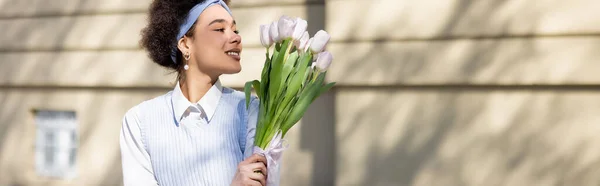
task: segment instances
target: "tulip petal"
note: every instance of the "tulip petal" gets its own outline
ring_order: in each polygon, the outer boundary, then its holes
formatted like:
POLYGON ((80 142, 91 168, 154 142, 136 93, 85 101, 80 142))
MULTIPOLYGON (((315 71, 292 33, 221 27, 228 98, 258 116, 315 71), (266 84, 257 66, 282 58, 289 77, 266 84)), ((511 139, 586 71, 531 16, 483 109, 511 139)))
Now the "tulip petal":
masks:
POLYGON ((279 42, 281 41, 281 37, 280 39, 279 34, 277 22, 272 22, 269 28, 269 33, 270 37, 273 42, 279 42))
POLYGON ((330 39, 330 35, 325 31, 323 30, 319 30, 315 35, 313 38, 315 38, 314 39, 310 46, 310 50, 314 53, 318 53, 322 52, 325 48, 330 39))
POLYGON ((286 39, 290 37, 292 37, 293 31, 294 33, 294 28, 296 24, 296 20, 284 15, 279 19, 277 25, 278 23, 279 38, 282 39, 286 39))
POLYGON ((296 46, 300 52, 301 51, 304 52, 309 40, 309 36, 310 37, 308 32, 306 30, 297 42, 296 46))
POLYGON ((314 39, 315 38, 310 38, 307 42, 304 48, 304 50, 305 52, 310 49, 310 45, 311 46, 314 39))
POLYGON ((272 45, 273 41, 270 36, 269 34, 270 29, 270 25, 260 25, 260 37, 261 43, 264 47, 268 48, 272 45))
POLYGON ((319 53, 317 57, 316 63, 316 67, 320 70, 322 71, 326 71, 330 65, 333 59, 333 57, 331 53, 327 51, 325 51, 320 53, 319 53))
POLYGON ((292 36, 293 39, 296 40, 300 40, 307 28, 307 21, 300 18, 297 18, 295 22, 296 22, 292 36))

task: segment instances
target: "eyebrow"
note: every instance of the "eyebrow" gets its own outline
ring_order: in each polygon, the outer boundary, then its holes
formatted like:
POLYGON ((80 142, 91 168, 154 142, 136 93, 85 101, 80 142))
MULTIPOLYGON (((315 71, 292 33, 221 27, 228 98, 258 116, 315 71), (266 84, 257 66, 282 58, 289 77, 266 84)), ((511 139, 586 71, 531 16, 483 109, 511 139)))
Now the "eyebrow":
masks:
MULTIPOLYGON (((214 20, 208 24, 209 26, 215 23, 223 23, 228 22, 224 19, 216 19, 214 20)), ((236 25, 236 21, 234 19, 233 21, 233 25, 236 25)))

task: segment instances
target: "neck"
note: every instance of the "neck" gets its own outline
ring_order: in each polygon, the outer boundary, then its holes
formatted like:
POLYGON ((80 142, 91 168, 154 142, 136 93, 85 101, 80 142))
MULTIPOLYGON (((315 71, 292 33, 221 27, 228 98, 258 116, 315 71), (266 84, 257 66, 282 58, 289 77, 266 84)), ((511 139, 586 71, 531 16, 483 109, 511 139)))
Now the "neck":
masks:
POLYGON ((206 74, 201 73, 195 74, 191 73, 190 71, 186 71, 185 77, 180 83, 180 87, 184 95, 191 103, 195 103, 199 101, 208 91, 216 82, 218 80, 218 76, 216 77, 212 77, 206 74))

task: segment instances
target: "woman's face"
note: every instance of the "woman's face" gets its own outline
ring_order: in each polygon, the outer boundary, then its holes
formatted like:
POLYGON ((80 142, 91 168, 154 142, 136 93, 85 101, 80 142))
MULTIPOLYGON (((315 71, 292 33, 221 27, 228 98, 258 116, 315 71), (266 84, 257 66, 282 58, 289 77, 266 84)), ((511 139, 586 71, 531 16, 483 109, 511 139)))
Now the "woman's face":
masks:
POLYGON ((217 5, 213 5, 205 9, 196 22, 193 37, 186 40, 186 43, 189 48, 190 56, 190 60, 188 63, 190 69, 195 68, 201 72, 213 77, 217 77, 222 74, 232 74, 240 72, 241 68, 240 61, 240 56, 242 49, 241 37, 237 32, 236 24, 231 15, 221 6, 217 5))

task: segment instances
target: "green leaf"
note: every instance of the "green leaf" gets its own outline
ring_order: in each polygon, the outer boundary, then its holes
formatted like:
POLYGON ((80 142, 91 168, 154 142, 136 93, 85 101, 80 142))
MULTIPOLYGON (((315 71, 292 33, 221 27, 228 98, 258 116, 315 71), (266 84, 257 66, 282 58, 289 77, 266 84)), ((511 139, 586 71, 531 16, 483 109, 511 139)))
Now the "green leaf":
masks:
POLYGON ((245 83, 244 92, 245 92, 246 104, 246 109, 249 109, 250 100, 251 92, 251 87, 253 87, 256 92, 257 90, 257 93, 259 96, 260 99, 260 86, 261 86, 259 81, 257 80, 253 80, 245 83))
POLYGON ((337 82, 331 82, 320 88, 320 90, 318 94, 319 95, 326 92, 332 88, 336 83, 337 82))
POLYGON ((319 73, 317 76, 317 77, 313 83, 318 85, 321 86, 322 86, 325 79, 326 72, 322 73, 319 73))
POLYGON ((301 119, 308 108, 313 101, 315 96, 318 92, 319 90, 319 86, 315 84, 313 84, 304 91, 298 100, 298 101, 294 106, 281 128, 284 136, 291 127, 295 124, 301 119))
POLYGON ((266 117, 261 113, 264 113, 264 111, 261 106, 261 108, 259 110, 259 116, 258 116, 256 132, 255 133, 254 144, 260 144, 262 139, 263 138, 261 138, 257 136, 262 136, 264 133, 265 127, 265 123, 266 121, 264 117, 266 117))
MULTIPOLYGON (((261 87, 261 93, 260 98, 264 98, 260 100, 262 104, 266 103, 266 100, 267 96, 266 91, 268 87, 268 77, 271 66, 271 62, 272 56, 270 59, 269 56, 268 50, 267 48, 266 58, 263 67, 261 75, 261 83, 260 81, 261 87)), ((276 54, 276 50, 273 54, 274 57, 276 54)))
MULTIPOLYGON (((276 59, 279 53, 277 50, 274 50, 270 58, 269 57, 268 49, 267 52, 265 61, 261 75, 260 87, 262 96, 260 100, 259 109, 259 113, 256 132, 254 142, 256 144, 260 144, 263 138, 257 137, 263 135, 266 131, 267 126, 266 125, 270 118, 266 112, 270 107, 269 96, 268 92, 269 84, 269 77, 271 69, 272 69, 273 59, 276 59)), ((277 43, 276 48, 281 47, 277 43)))
MULTIPOLYGON (((260 81, 264 84, 260 87, 264 89, 263 94, 265 95, 265 99, 263 99, 263 103, 265 104, 265 110, 269 110, 273 106, 272 95, 273 95, 272 91, 269 91, 272 89, 272 85, 273 83, 271 77, 273 73, 274 70, 273 70, 275 62, 274 61, 279 55, 280 54, 278 50, 274 50, 271 59, 268 64, 268 69, 263 68, 262 81, 260 81)), ((269 113, 264 113, 267 114, 269 113)))
POLYGON ((311 55, 310 54, 309 58, 305 59, 306 61, 307 69, 302 79, 303 80, 302 85, 303 87, 307 85, 306 84, 310 82, 310 79, 308 78, 312 78, 309 76, 312 74, 314 69, 311 67, 312 63, 311 64, 313 56, 311 55))
POLYGON ((280 50, 277 51, 277 55, 271 62, 272 68, 269 74, 269 98, 270 106, 274 106, 273 105, 277 97, 281 80, 281 73, 283 64, 283 60, 287 54, 286 52, 289 45, 290 40, 284 40, 282 45, 281 46, 280 50))
POLYGON ((248 110, 249 108, 251 92, 251 87, 254 81, 256 81, 258 80, 253 80, 253 81, 249 81, 245 83, 244 92, 245 92, 245 96, 246 100, 245 99, 246 105, 246 109, 248 110))
POLYGON ((257 80, 253 80, 255 81, 252 81, 252 86, 256 92, 259 99, 263 98, 262 97, 261 83, 257 80))
MULTIPOLYGON (((267 115, 274 115, 276 111, 276 107, 278 104, 280 94, 281 96, 280 89, 282 77, 282 71, 284 59, 288 56, 289 48, 292 46, 291 39, 287 39, 283 41, 283 42, 276 58, 272 62, 272 67, 271 71, 269 75, 269 85, 268 98, 269 106, 268 110, 270 111, 267 115)), ((268 131, 273 127, 269 126, 268 131)))
POLYGON ((319 97, 324 93, 331 89, 335 84, 335 82, 332 82, 320 87, 319 90, 319 91, 313 99, 313 102, 319 97))
POLYGON ((255 135, 255 144, 264 149, 264 147, 259 145, 262 143, 263 138, 260 137, 265 135, 270 119, 270 116, 266 114, 266 109, 263 109, 267 106, 261 106, 259 112, 259 117, 257 125, 257 127, 255 135))
POLYGON ((281 88, 290 78, 290 74, 294 68, 295 63, 298 58, 299 57, 297 52, 293 52, 295 53, 291 53, 285 62, 283 66, 282 73, 281 77, 282 79, 280 86, 280 90, 281 92, 281 88))
POLYGON ((293 75, 295 75, 291 72, 298 69, 293 68, 295 63, 298 58, 298 54, 296 53, 292 53, 287 59, 283 67, 281 77, 281 81, 279 87, 278 94, 279 98, 277 99, 279 104, 280 103, 285 99, 285 94, 286 96, 288 91, 289 92, 290 81, 292 80, 293 75))
POLYGON ((282 79, 290 74, 287 68, 284 73, 285 62, 289 57, 289 52, 293 44, 291 39, 285 39, 278 50, 278 54, 272 61, 272 67, 271 71, 269 75, 269 83, 268 100, 269 104, 268 113, 265 113, 269 119, 267 121, 265 128, 265 133, 262 134, 263 138, 260 145, 265 147, 274 135, 274 131, 278 131, 282 122, 278 121, 281 116, 276 114, 279 109, 280 103, 280 96, 283 96, 282 90, 284 79, 282 79))
POLYGON ((310 59, 307 59, 311 56, 306 55, 302 55, 298 61, 297 67, 293 69, 296 70, 291 74, 289 79, 287 83, 287 89, 285 92, 285 96, 281 104, 281 106, 286 107, 276 114, 282 114, 283 110, 287 109, 288 106, 293 99, 294 98, 298 97, 299 92, 303 82, 306 72, 309 67, 305 64, 309 62, 310 59))
POLYGON ((282 127, 283 135, 285 135, 289 129, 301 119, 308 108, 321 94, 327 91, 335 85, 335 82, 330 83, 323 85, 324 79, 325 81, 326 72, 322 72, 324 73, 320 73, 314 81, 307 84, 307 88, 301 92, 300 97, 298 101, 294 106, 294 107, 290 112, 287 119, 284 123, 282 127))

